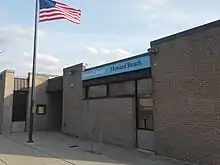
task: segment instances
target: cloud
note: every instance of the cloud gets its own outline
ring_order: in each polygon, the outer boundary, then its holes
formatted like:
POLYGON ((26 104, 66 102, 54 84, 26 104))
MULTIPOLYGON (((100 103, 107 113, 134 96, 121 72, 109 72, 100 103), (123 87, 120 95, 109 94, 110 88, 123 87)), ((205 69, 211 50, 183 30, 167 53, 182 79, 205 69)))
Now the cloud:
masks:
POLYGON ((88 53, 84 61, 85 65, 86 63, 88 67, 91 67, 99 65, 106 63, 115 61, 132 56, 134 54, 131 52, 121 48, 112 49, 102 48, 98 48, 94 47, 93 46, 94 50, 98 50, 96 52, 96 56, 93 56, 94 55, 92 51, 91 51, 89 55, 88 53), (91 57, 92 56, 92 59, 91 57))
MULTIPOLYGON (((0 43, 3 44, 23 43, 28 43, 33 41, 33 29, 29 28, 25 28, 17 25, 7 25, 9 26, 0 27, 0 43)), ((38 30, 38 36, 40 37, 42 37, 46 34, 42 31, 38 30)))
MULTIPOLYGON (((43 53, 38 53, 37 56, 36 66, 37 68, 37 72, 40 72, 54 74, 61 74, 62 72, 63 66, 61 60, 56 57, 52 55, 43 53)), ((30 70, 32 69, 32 55, 25 52, 23 58, 24 56, 25 63, 25 65, 29 71, 30 70)))
POLYGON ((30 41, 32 38, 32 36, 30 32, 26 29, 24 29, 18 26, 12 26, 7 28, 3 27, 0 29, 1 39, 6 42, 4 43, 19 42, 23 42, 30 41))
MULTIPOLYGON (((27 56, 29 55, 23 53, 24 51, 28 51, 28 52, 32 51, 33 47, 33 30, 32 28, 28 28, 22 27, 18 25, 12 25, 4 26, 0 25, 0 49, 3 48, 7 48, 8 51, 3 54, 0 58, 0 70, 11 69, 16 70, 16 74, 17 73, 23 76, 27 74, 27 72, 31 71, 31 68, 32 58, 27 56)), ((41 38, 45 36, 45 33, 42 31, 38 31, 38 37, 41 38)), ((44 60, 37 60, 41 63, 45 65, 45 60, 52 60, 52 58, 48 59, 46 55, 44 60)), ((44 70, 50 70, 46 68, 47 69, 40 69, 41 71, 44 70)), ((50 67, 49 63, 46 64, 50 67)), ((40 68, 42 68, 41 65, 40 68)), ((42 64, 37 64, 40 65, 42 64)))
POLYGON ((99 53, 99 50, 94 47, 90 46, 86 46, 87 51, 92 54, 95 54, 99 53))
MULTIPOLYGON (((43 33, 43 37, 40 41, 38 45, 37 66, 37 72, 41 72, 55 74, 62 74, 62 69, 66 66, 77 64, 81 62, 90 64, 88 66, 93 66, 125 58, 133 54, 125 53, 130 51, 125 47, 128 47, 133 50, 132 47, 134 44, 135 40, 141 40, 136 36, 139 39, 130 36, 122 37, 117 36, 119 35, 101 34, 70 34, 66 32, 61 34, 61 33, 54 31, 46 31, 43 33), (72 36, 77 37, 78 44, 73 46, 71 42, 72 36), (66 41, 65 44, 61 41, 66 41), (125 46, 130 45, 132 46, 125 46)), ((26 28, 19 26, 0 26, 0 38, 7 39, 7 45, 2 46, 8 48, 8 52, 5 53, 4 56, 6 62, 3 65, 1 62, 1 69, 15 69, 17 74, 22 76, 27 74, 27 72, 30 72, 32 68, 33 34, 33 30, 30 28, 26 28), (5 35, 7 32, 7 36, 5 35)), ((2 56, 0 59, 1 61, 3 57, 2 56)))
POLYGON ((120 55, 130 55, 132 53, 127 51, 123 49, 118 48, 120 49, 116 49, 114 52, 120 55))
POLYGON ((141 21, 146 23, 148 28, 149 28, 154 31, 152 32, 158 35, 158 37, 162 36, 157 34, 159 33, 158 32, 164 35, 170 34, 170 32, 174 33, 178 31, 181 31, 187 29, 219 19, 218 17, 220 13, 218 9, 210 8, 205 6, 205 2, 196 10, 190 9, 192 8, 186 8, 188 4, 184 4, 182 1, 173 3, 175 2, 174 1, 168 0, 140 0, 137 8, 136 9, 138 16, 137 16, 140 20, 141 21))
POLYGON ((111 52, 111 50, 107 49, 101 49, 100 52, 104 54, 110 54, 111 52))
POLYGON ((9 59, 4 57, 5 56, 0 56, 0 72, 6 69, 15 69, 12 67, 14 63, 12 63, 14 62, 9 59))
POLYGON ((146 10, 153 9, 160 7, 165 7, 169 5, 169 0, 145 0, 141 2, 142 6, 142 9, 146 10))
MULTIPOLYGON (((133 5, 135 6, 132 13, 134 13, 134 15, 132 20, 134 20, 136 19, 137 24, 141 24, 138 26, 143 26, 147 28, 149 30, 158 31, 159 28, 161 24, 161 21, 166 20, 168 23, 169 21, 169 17, 166 16, 166 14, 173 10, 171 1, 169 0, 137 0, 135 4, 133 5)), ((155 32, 150 32, 153 33, 155 32)))

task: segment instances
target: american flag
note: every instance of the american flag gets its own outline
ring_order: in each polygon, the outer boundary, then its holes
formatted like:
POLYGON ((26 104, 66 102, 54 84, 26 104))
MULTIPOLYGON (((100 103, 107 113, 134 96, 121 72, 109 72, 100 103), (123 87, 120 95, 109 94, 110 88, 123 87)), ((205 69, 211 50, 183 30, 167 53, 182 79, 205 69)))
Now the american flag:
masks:
POLYGON ((51 21, 53 20, 66 19, 76 24, 80 24, 81 10, 72 8, 67 5, 63 3, 58 2, 50 0, 40 0, 40 5, 39 18, 39 22, 51 21))

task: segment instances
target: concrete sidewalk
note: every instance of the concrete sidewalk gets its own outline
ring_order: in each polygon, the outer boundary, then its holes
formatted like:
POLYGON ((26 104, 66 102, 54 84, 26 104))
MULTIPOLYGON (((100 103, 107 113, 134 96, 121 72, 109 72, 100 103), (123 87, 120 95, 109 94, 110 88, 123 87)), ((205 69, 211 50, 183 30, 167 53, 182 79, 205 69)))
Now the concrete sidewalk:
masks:
POLYGON ((36 164, 41 164, 48 165, 53 164, 57 165, 58 164, 62 165, 66 164, 83 165, 183 165, 184 163, 160 157, 155 155, 151 153, 142 153, 135 150, 131 150, 120 147, 104 144, 94 143, 96 153, 91 153, 92 147, 92 141, 84 141, 71 137, 66 136, 62 134, 53 132, 35 132, 33 136, 35 143, 30 145, 26 143, 28 137, 28 133, 18 133, 12 134, 10 138, 0 137, 0 159, 5 161, 10 165, 22 165, 26 163, 35 165, 36 164))
POLYGON ((23 165, 27 164, 36 165, 65 165, 69 164, 61 160, 55 158, 47 154, 31 148, 22 144, 15 142, 10 139, 0 136, 0 165, 23 165))

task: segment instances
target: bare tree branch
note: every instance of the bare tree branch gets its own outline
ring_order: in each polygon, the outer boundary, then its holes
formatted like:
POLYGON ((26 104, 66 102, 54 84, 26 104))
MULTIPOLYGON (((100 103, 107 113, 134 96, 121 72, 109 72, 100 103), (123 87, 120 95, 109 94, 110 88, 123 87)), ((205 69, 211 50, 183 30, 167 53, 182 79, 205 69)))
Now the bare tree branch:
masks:
POLYGON ((0 55, 7 51, 9 49, 3 48, 1 49, 0 50, 0 55))

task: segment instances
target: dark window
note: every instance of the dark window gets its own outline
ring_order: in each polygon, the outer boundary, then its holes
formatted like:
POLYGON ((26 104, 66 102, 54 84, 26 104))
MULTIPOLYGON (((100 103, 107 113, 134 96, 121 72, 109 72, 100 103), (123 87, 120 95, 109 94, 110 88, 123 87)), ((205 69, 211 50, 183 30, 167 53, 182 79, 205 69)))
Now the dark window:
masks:
POLYGON ((46 105, 37 105, 36 112, 37 115, 45 115, 46 113, 46 105))
POLYGON ((111 84, 109 86, 109 95, 111 96, 115 96, 130 95, 134 95, 135 93, 135 82, 133 81, 126 81, 126 82, 111 84))
POLYGON ((14 122, 21 121, 25 121, 26 119, 27 102, 27 95, 28 95, 27 91, 14 91, 13 98, 13 103, 12 120, 14 122))
POLYGON ((96 86, 90 86, 88 89, 88 97, 90 98, 99 97, 103 97, 107 96, 107 86, 105 85, 100 85, 96 86))
POLYGON ((143 79, 137 80, 137 88, 138 96, 140 94, 151 93, 152 89, 152 79, 150 78, 148 79, 143 79))
POLYGON ((153 113, 153 102, 151 98, 139 98, 138 101, 138 127, 139 129, 154 130, 154 126, 153 113))

